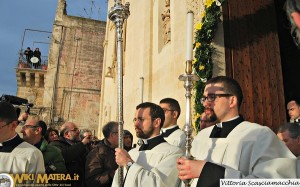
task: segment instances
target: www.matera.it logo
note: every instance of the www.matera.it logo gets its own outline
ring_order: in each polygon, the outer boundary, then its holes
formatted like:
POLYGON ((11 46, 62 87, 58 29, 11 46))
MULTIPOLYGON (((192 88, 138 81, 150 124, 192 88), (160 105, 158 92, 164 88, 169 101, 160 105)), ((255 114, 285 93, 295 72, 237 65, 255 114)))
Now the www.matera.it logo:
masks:
POLYGON ((68 174, 9 174, 5 174, 9 176, 12 182, 11 183, 11 187, 16 187, 33 186, 37 187, 46 186, 71 186, 71 182, 78 181, 79 179, 79 175, 77 174, 72 174, 74 175, 68 174))
POLYGON ((14 182, 12 177, 8 174, 4 173, 1 173, 0 176, 0 187, 12 187, 14 186, 14 182))

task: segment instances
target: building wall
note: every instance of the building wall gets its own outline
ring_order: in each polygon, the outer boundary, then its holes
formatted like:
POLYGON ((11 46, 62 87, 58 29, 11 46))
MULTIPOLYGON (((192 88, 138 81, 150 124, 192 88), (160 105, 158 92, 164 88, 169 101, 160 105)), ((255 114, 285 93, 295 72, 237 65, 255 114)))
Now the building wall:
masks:
MULTIPOLYGON (((28 100, 28 104, 29 103, 33 104, 33 107, 30 107, 31 116, 34 117, 41 119, 44 119, 42 115, 45 110, 45 107, 43 106, 44 84, 44 83, 46 76, 47 71, 42 69, 32 69, 28 67, 23 67, 19 66, 16 70, 17 88, 17 97, 23 98, 28 100)), ((25 112, 26 108, 26 106, 19 106, 21 110, 21 113, 25 112)))
POLYGON ((47 78, 45 82, 45 88, 43 104, 49 108, 47 116, 51 124, 58 125, 66 121, 71 121, 75 123, 81 128, 88 128, 97 131, 99 116, 99 106, 101 82, 103 55, 103 46, 106 22, 65 15, 65 0, 59 0, 53 27, 52 36, 49 53, 47 78))
MULTIPOLYGON (((135 106, 144 101, 148 101, 158 103, 162 98, 171 97, 178 100, 182 109, 182 114, 179 118, 179 125, 182 127, 185 120, 186 102, 184 85, 178 78, 185 70, 186 38, 186 15, 188 6, 185 1, 170 0, 171 36, 171 41, 164 45, 163 36, 163 22, 161 16, 165 8, 165 1, 157 0, 150 1, 128 0, 130 4, 130 15, 127 21, 124 25, 124 72, 123 82, 124 86, 123 100, 124 112, 124 129, 129 129, 134 135, 135 133, 132 121, 135 113, 135 106)), ((115 32, 114 23, 108 20, 107 23, 106 37, 107 43, 104 50, 104 54, 102 82, 102 93, 100 103, 99 132, 104 124, 111 120, 118 121, 117 96, 117 72, 116 61, 115 38, 115 32), (113 70, 113 76, 105 76, 111 67, 113 70)), ((225 74, 224 57, 223 37, 218 37, 217 54, 215 57, 216 61, 215 74, 225 74)), ((191 2, 198 5, 195 9, 195 19, 197 22, 201 9, 201 2, 196 0, 191 2)), ((108 4, 108 10, 114 5, 114 1, 110 0, 108 4)))

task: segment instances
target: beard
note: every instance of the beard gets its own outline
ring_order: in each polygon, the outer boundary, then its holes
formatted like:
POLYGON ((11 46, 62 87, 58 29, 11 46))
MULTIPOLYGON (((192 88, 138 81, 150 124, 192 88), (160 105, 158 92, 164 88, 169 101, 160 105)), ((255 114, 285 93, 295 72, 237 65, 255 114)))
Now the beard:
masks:
POLYGON ((75 142, 80 140, 79 137, 80 136, 74 135, 70 137, 70 140, 75 142))
POLYGON ((150 138, 153 134, 154 130, 153 126, 150 126, 149 129, 150 130, 144 131, 141 129, 137 127, 136 127, 135 131, 136 129, 136 136, 139 138, 146 139, 150 138))
POLYGON ((218 119, 213 109, 209 108, 206 108, 205 111, 205 113, 207 117, 207 122, 213 122, 217 120, 218 119))

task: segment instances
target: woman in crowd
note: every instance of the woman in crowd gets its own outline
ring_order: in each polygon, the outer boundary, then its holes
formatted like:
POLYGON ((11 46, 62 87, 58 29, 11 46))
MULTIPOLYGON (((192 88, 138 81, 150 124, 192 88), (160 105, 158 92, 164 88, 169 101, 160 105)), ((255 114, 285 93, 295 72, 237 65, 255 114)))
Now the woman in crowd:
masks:
POLYGON ((49 143, 55 140, 58 140, 58 133, 59 135, 58 130, 55 129, 50 127, 50 128, 47 129, 46 133, 44 138, 46 139, 48 143, 49 143))

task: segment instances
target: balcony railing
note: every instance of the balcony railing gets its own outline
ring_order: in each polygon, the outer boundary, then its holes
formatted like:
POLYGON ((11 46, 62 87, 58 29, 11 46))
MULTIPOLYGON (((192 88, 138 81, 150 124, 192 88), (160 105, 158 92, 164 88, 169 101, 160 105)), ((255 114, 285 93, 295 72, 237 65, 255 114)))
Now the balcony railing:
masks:
POLYGON ((39 63, 39 62, 35 64, 31 62, 27 62, 25 55, 21 54, 19 58, 18 68, 24 68, 37 69, 41 69, 46 70, 48 65, 48 56, 41 56, 41 63, 39 63))

